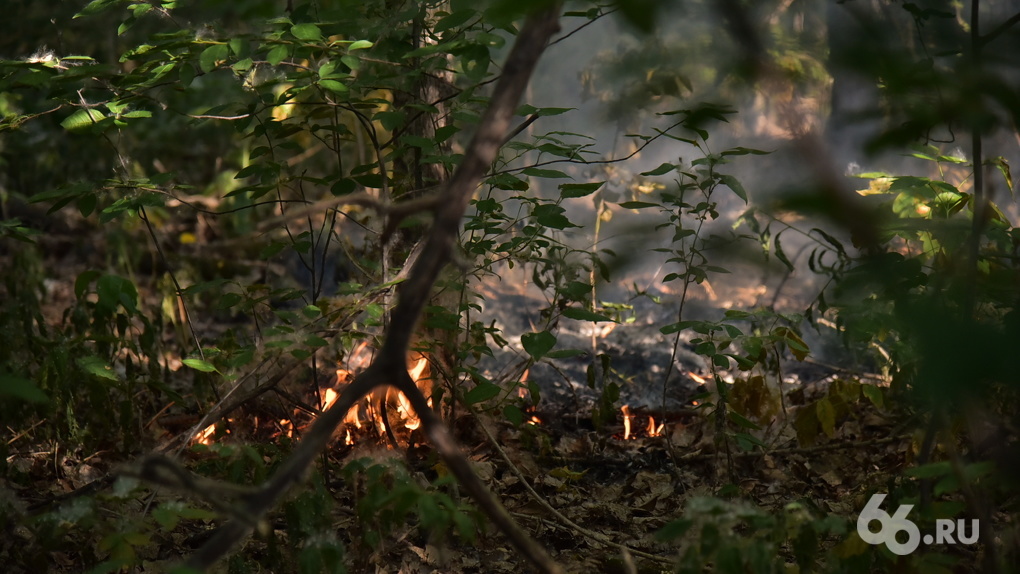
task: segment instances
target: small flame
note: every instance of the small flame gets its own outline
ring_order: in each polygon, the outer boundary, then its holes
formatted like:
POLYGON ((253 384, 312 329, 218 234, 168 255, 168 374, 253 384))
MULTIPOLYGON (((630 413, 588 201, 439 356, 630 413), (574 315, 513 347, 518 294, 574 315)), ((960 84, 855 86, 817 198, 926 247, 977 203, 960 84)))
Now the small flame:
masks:
POLYGON ((706 384, 707 380, 706 379, 691 371, 688 371, 688 376, 693 379, 693 380, 699 384, 706 384))
MULTIPOLYGON (((216 423, 213 423, 198 433, 193 440, 196 443, 206 445, 210 445, 214 442, 213 438, 216 431, 216 423)), ((229 423, 233 423, 234 419, 229 418, 225 420, 229 423)), ((225 430, 225 434, 230 434, 229 428, 225 430)))
POLYGON ((339 395, 334 389, 330 388, 326 388, 323 392, 322 397, 322 407, 321 407, 323 411, 328 410, 336 401, 339 397, 339 395))
MULTIPOLYGON (((347 425, 343 440, 345 444, 352 445, 355 441, 355 434, 351 428, 363 429, 366 423, 374 425, 379 435, 386 433, 386 424, 378 407, 380 400, 384 400, 389 408, 391 420, 399 419, 405 428, 412 432, 421 426, 421 420, 415 412, 409 399, 403 394, 392 388, 385 388, 374 392, 363 400, 357 402, 345 416, 343 423, 347 425)), ((408 373, 425 395, 431 394, 428 373, 429 360, 425 354, 415 353, 409 357, 410 363, 408 373)), ((323 393, 323 410, 327 409, 335 403, 340 395, 332 389, 325 389, 323 393)), ((344 368, 337 368, 337 385, 349 383, 354 374, 344 368)), ((351 360, 357 360, 360 352, 368 346, 362 345, 351 354, 351 360)))
POLYGON ((623 415, 624 429, 624 440, 629 440, 631 433, 631 420, 632 416, 629 410, 629 406, 623 405, 621 409, 623 415))
POLYGON ((665 424, 659 424, 657 427, 655 422, 654 417, 650 416, 648 425, 647 430, 647 434, 651 437, 661 436, 665 424))
POLYGON ((281 429, 281 433, 289 438, 293 438, 293 421, 286 419, 280 419, 279 424, 281 429))
POLYGON ((407 429, 412 431, 418 429, 421 424, 420 418, 415 413, 410 402, 403 393, 398 393, 398 412, 404 421, 404 425, 407 429))
MULTIPOLYGON (((409 399, 402 393, 398 393, 398 413, 404 421, 404 425, 407 429, 412 431, 418 429, 421 424, 420 418, 414 411, 409 399)), ((423 354, 409 371, 409 376, 421 386, 422 378, 428 366, 428 359, 423 354)))
POLYGON ((519 398, 524 399, 529 397, 529 391, 526 382, 528 377, 530 373, 530 368, 525 370, 519 379, 518 394, 519 398))
POLYGON ((215 432, 215 423, 210 425, 198 433, 195 437, 194 441, 199 444, 208 445, 212 444, 212 438, 215 432))

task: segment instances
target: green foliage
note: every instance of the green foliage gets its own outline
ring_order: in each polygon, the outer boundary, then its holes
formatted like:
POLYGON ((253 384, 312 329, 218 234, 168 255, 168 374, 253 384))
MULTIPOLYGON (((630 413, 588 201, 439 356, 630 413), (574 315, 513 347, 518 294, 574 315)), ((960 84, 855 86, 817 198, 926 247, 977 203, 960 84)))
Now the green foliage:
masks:
MULTIPOLYGON (((434 543, 441 543, 446 532, 454 532, 461 538, 469 542, 474 540, 477 528, 476 517, 469 507, 456 501, 447 494, 436 488, 423 488, 401 465, 374 463, 369 459, 358 459, 347 464, 344 469, 345 478, 355 485, 358 499, 357 511, 365 529, 362 534, 363 541, 372 546, 378 545, 386 534, 407 523, 408 515, 417 515, 419 530, 434 543)), ((436 482, 437 487, 449 482, 448 478, 436 482)))
MULTIPOLYGON (((195 414, 274 367, 315 384, 362 341, 378 345, 404 261, 428 223, 428 212, 413 213, 391 231, 379 213, 427 196, 459 165, 464 143, 487 103, 486 87, 500 71, 492 61, 516 32, 514 19, 545 2, 435 3, 353 2, 207 2, 92 0, 73 15, 58 7, 61 53, 12 41, 0 64, 1 252, 6 266, 0 312, 0 414, 12 436, 4 455, 24 437, 68 451, 125 457, 151 447, 160 413, 195 414), (53 263, 66 263, 69 286, 61 292, 53 263)), ((469 285, 518 268, 546 298, 520 343, 524 368, 584 356, 560 337, 562 325, 633 322, 634 305, 600 298, 600 288, 619 277, 619 254, 599 245, 601 225, 615 214, 643 211, 670 239, 650 251, 666 270, 659 280, 680 297, 661 333, 706 360, 711 391, 702 404, 725 451, 766 451, 774 422, 786 412, 782 364, 811 356, 805 329, 831 321, 847 347, 864 352, 892 378, 892 390, 839 378, 788 420, 802 446, 836 436, 857 404, 929 414, 936 423, 960 405, 1013 425, 1020 321, 1016 247, 1020 237, 1005 207, 986 203, 985 191, 974 187, 978 170, 997 171, 1013 193, 1008 161, 967 157, 926 143, 912 153, 928 167, 928 175, 864 174, 877 244, 858 254, 836 229, 799 229, 760 204, 739 169, 766 151, 727 143, 721 151, 708 144, 717 124, 738 120, 735 106, 695 100, 738 101, 739 89, 755 81, 734 42, 687 17, 672 30, 623 42, 580 76, 584 95, 602 100, 637 153, 655 141, 668 141, 685 155, 625 180, 599 153, 592 135, 535 129, 507 143, 465 219, 457 260, 465 278, 446 276, 422 323, 418 349, 437 358, 434 397, 503 418, 545 452, 550 438, 524 420, 542 398, 538 384, 488 378, 480 366, 512 337, 476 319, 481 303, 469 285), (788 274, 806 268, 829 281, 805 314, 734 308, 715 318, 690 319, 691 289, 732 273, 719 253, 743 253, 746 245, 788 274), (782 244, 799 233, 808 243, 806 264, 782 244), (729 233, 716 225, 735 202, 745 210, 729 233), (629 129, 641 115, 663 122, 648 135, 629 129), (594 231, 594 244, 579 247, 570 234, 594 231), (638 70, 640 81, 605 81, 638 70), (704 54, 720 55, 724 64, 709 64, 704 54)), ((268 534, 269 568, 302 572, 344 572, 351 544, 376 549, 409 520, 433 543, 450 531, 473 543, 478 525, 472 510, 447 492, 445 477, 429 483, 397 463, 350 462, 342 472, 356 492, 361 539, 340 539, 334 526, 334 499, 319 475, 283 508, 286 535, 268 534)), ((902 5, 928 51, 869 46, 879 56, 847 64, 881 79, 890 128, 872 144, 901 146, 938 127, 962 127, 981 136, 1020 108, 997 63, 972 72, 944 55, 967 53, 967 37, 949 13, 908 4, 902 5)), ((874 552, 826 540, 848 535, 843 521, 792 503, 778 516, 722 497, 690 499, 685 518, 664 528, 663 539, 681 539, 680 571, 773 572, 795 563, 801 571, 891 566, 874 552)), ((79 497, 32 516, 0 501, 5 523, 27 527, 34 545, 7 551, 34 571, 49 570, 45 552, 75 552, 76 563, 95 572, 139 568, 167 534, 214 516, 204 503, 161 502, 146 516, 131 508, 134 491, 103 498, 79 497)), ((819 11, 783 2, 765 49, 790 92, 760 106, 766 116, 798 93, 819 99, 828 85, 819 11)), ((217 444, 192 448, 197 474, 247 485, 262 483, 289 451, 288 439, 276 445, 217 444)), ((1015 489, 983 453, 975 461, 937 460, 907 473, 947 497, 992 483, 1004 497, 1015 489)), ((596 395, 589 414, 599 433, 616 419, 624 381, 609 353, 597 348, 586 359, 586 384, 596 395)), ((646 33, 669 7, 646 2, 616 2, 623 20, 646 33)), ((524 103, 519 118, 553 118, 576 109, 524 103)), ((607 8, 587 5, 566 15, 584 23, 603 17, 607 8)), ((33 477, 3 462, 7 482, 28 489, 33 477)), ((244 571, 260 563, 251 552, 231 559, 230 571, 244 571)), ((240 425, 220 421, 215 436, 238 438, 240 425)), ((33 5, 25 26, 48 21, 33 5)), ((709 4, 689 1, 680 8, 696 14, 709 4)))
POLYGON ((843 537, 848 531, 847 522, 835 516, 815 516, 811 509, 815 506, 802 502, 790 502, 781 514, 771 514, 741 501, 729 501, 712 497, 696 497, 689 500, 683 517, 666 525, 656 535, 660 541, 681 541, 680 558, 678 572, 702 572, 708 567, 714 571, 734 573, 743 572, 764 573, 785 572, 789 564, 795 564, 800 571, 814 571, 824 563, 820 541, 829 536, 843 537))

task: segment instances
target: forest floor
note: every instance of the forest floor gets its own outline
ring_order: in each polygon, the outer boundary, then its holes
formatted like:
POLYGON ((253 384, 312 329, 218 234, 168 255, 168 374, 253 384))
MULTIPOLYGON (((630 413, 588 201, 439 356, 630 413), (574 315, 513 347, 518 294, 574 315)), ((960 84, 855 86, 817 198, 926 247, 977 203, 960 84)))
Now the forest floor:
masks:
MULTIPOLYGON (((897 475, 913 460, 918 437, 896 430, 897 416, 883 409, 881 394, 867 389, 888 386, 882 378, 854 368, 850 359, 784 365, 772 375, 715 371, 731 385, 728 406, 742 415, 721 422, 713 374, 684 340, 663 336, 657 328, 674 320, 676 294, 658 290, 659 304, 644 298, 630 300, 635 321, 609 325, 564 321, 557 332, 558 347, 585 350, 586 354, 542 362, 523 374, 511 367, 521 360, 520 335, 536 328, 530 312, 544 303, 519 280, 480 284, 484 321, 499 325, 510 344, 478 367, 495 382, 534 381, 543 399, 525 408, 526 422, 516 425, 498 412, 449 412, 447 421, 478 472, 512 515, 571 572, 652 572, 669 570, 697 536, 682 543, 655 534, 683 516, 694 522, 727 512, 739 519, 761 512, 777 516, 807 512, 814 518, 832 516, 850 520, 865 506, 865 493, 897 475), (594 425, 592 417, 610 381, 620 388, 613 415, 594 425), (611 357, 611 369, 589 385, 587 372, 600 353, 611 357), (713 507, 720 500, 732 501, 731 507, 713 507)), ((353 460, 392 469, 405 464, 411 481, 427 489, 434 480, 456 502, 463 498, 421 433, 396 412, 396 444, 390 444, 367 408, 361 410, 362 429, 348 424, 319 462, 331 505, 329 522, 346 551, 344 560, 350 572, 529 572, 527 562, 491 526, 472 543, 460 536, 424 527, 412 514, 384 524, 361 513, 368 486, 344 470, 353 460)), ((150 398, 151 412, 139 413, 141 436, 84 449, 35 440, 33 429, 10 429, 6 463, 18 480, 5 480, 4 494, 27 513, 73 513, 77 499, 94 494, 100 508, 140 519, 164 502, 183 499, 198 509, 210 509, 208 499, 153 486, 122 497, 114 478, 148 452, 184 435, 199 421, 200 409, 150 398)), ((182 466, 197 473, 251 482, 259 473, 232 476, 230 459, 253 455, 265 469, 275 468, 311 421, 337 366, 356 371, 365 360, 347 354, 347 364, 302 370, 228 414, 210 433, 181 453, 182 466)), ((106 264, 87 246, 106 243, 97 230, 72 226, 45 239, 46 320, 57 329, 74 303, 74 277, 86 267, 106 264)), ((146 571, 163 571, 190 554, 207 539, 218 518, 199 511, 168 529, 149 532, 132 548, 146 571)), ((273 512, 243 552, 247 564, 278 560, 293 535, 284 512, 273 512)), ((80 552, 61 546, 35 561, 53 572, 81 572, 90 557, 109 557, 111 550, 85 530, 65 533, 83 547, 80 552)), ((707 286, 689 309, 708 317, 724 306, 754 306, 761 290, 707 286)), ((198 336, 208 341, 224 332, 222 321, 203 318, 204 309, 191 309, 198 336)), ((0 558, 17 554, 7 544, 34 544, 32 532, 16 527, 0 548, 0 558)), ((860 539, 845 535, 820 541, 849 555, 862 552, 860 539)), ((143 307, 158 309, 163 303, 154 282, 138 280, 143 307)), ((183 388, 189 384, 177 358, 169 367, 183 388)), ((7 572, 34 571, 14 564, 7 572)))

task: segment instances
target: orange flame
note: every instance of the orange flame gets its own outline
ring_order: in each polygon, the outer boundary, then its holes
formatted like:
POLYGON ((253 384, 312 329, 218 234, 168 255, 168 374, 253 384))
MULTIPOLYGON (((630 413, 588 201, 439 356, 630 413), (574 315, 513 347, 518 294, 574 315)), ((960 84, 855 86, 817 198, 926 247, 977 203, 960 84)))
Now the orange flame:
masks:
POLYGON ((215 432, 215 423, 210 425, 201 431, 195 436, 194 441, 199 444, 208 445, 212 444, 212 438, 215 432))
POLYGON ((629 410, 629 406, 623 405, 621 409, 623 415, 624 429, 624 440, 629 440, 631 433, 631 420, 632 416, 629 410))
MULTIPOLYGON (((196 443, 206 445, 210 445, 214 442, 213 438, 216 431, 216 423, 213 423, 195 435, 193 442, 196 443)), ((226 419, 228 423, 235 422, 233 418, 226 419)), ((230 430, 229 428, 225 430, 225 434, 230 434, 230 430)))
POLYGON ((659 424, 657 427, 655 422, 654 417, 650 416, 648 425, 647 430, 647 434, 651 437, 655 437, 661 435, 664 428, 664 424, 659 424))
MULTIPOLYGON (((404 425, 407 429, 412 431, 418 429, 421 424, 420 419, 413 409, 409 400, 403 393, 398 393, 398 412, 404 421, 404 425)), ((422 377, 428 365, 428 359, 423 354, 409 371, 410 377, 420 385, 422 381, 422 377)))
POLYGON ((527 384, 527 380, 530 373, 530 367, 523 372, 519 378, 517 385, 517 393, 519 398, 524 399, 529 398, 530 392, 529 388, 527 384))
POLYGON ((326 388, 322 394, 322 405, 321 407, 323 411, 328 410, 335 403, 339 396, 339 395, 334 389, 330 388, 326 388))

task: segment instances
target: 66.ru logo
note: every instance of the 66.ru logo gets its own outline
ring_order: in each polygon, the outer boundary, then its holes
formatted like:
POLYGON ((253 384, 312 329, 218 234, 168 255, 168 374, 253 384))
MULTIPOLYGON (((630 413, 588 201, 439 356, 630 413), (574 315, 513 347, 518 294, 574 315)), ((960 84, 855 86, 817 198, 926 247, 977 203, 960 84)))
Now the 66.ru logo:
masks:
MULTIPOLYGON (((880 508, 887 494, 874 494, 865 506, 857 521, 857 531, 862 540, 872 545, 883 544, 893 553, 901 556, 912 553, 918 546, 922 539, 917 525, 906 517, 914 505, 900 505, 892 516, 880 508), (868 526, 874 521, 878 521, 880 525, 878 532, 872 532, 868 526), (897 542, 898 532, 904 532, 908 539, 904 542, 897 542)), ((965 520, 936 519, 936 535, 927 534, 922 537, 925 545, 936 544, 955 544, 957 539, 960 543, 972 544, 977 541, 979 534, 979 521, 972 518, 969 536, 965 533, 965 520), (957 536, 956 540, 952 537, 955 529, 957 536)))

